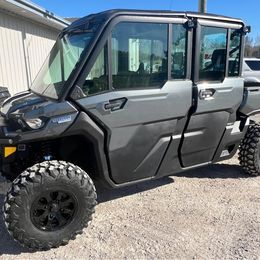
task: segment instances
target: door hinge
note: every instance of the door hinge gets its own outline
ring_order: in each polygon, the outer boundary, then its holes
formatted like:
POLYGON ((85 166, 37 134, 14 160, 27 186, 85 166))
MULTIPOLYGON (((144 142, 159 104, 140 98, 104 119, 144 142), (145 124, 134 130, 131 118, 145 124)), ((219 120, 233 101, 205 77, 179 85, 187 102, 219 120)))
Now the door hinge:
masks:
POLYGON ((185 24, 187 29, 189 29, 187 30, 193 29, 197 27, 197 21, 191 18, 189 18, 185 24))

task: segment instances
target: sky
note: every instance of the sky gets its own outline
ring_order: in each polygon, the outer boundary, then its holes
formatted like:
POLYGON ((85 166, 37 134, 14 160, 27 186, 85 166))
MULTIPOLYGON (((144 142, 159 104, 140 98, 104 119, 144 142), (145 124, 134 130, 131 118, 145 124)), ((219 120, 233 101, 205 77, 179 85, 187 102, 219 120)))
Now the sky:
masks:
MULTIPOLYGON (((141 9, 148 10, 146 9, 183 11, 197 11, 198 7, 198 0, 126 0, 97 0, 93 1, 77 0, 33 0, 31 1, 58 15, 64 17, 82 17, 89 14, 111 9, 121 8, 126 9, 141 9)), ((260 0, 208 0, 208 5, 207 9, 208 13, 219 14, 243 19, 247 24, 252 26, 252 32, 250 36, 254 38, 258 35, 260 36, 260 0)))

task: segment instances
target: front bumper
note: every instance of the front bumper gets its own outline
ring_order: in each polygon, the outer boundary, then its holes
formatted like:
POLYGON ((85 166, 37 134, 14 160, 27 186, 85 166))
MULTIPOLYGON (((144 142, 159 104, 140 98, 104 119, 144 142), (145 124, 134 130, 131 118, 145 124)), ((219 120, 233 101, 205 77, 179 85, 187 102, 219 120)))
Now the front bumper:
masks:
POLYGON ((10 129, 6 120, 3 116, 0 116, 0 145, 12 145, 17 144, 20 138, 18 133, 13 131, 10 129))
POLYGON ((11 172, 12 172, 11 167, 14 163, 16 160, 20 137, 19 134, 12 130, 5 118, 2 116, 0 116, 0 169, 1 175, 5 176, 7 179, 11 172))

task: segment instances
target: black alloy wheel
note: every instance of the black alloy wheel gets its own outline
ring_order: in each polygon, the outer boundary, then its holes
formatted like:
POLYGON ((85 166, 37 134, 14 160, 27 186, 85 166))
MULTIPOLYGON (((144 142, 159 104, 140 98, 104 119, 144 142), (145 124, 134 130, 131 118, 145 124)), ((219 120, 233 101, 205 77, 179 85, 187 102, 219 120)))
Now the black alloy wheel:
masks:
POLYGON ((58 230, 62 228, 71 222, 77 209, 77 202, 74 196, 68 192, 60 191, 44 191, 33 203, 31 209, 31 218, 34 225, 38 228, 45 231, 54 231, 58 230))

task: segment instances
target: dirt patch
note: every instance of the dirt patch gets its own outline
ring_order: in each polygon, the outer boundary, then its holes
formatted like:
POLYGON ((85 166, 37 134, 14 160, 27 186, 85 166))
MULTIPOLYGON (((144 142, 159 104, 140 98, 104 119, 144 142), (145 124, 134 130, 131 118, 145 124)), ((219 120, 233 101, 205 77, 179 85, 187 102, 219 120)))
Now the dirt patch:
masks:
MULTIPOLYGON (((13 242, 7 233, 1 220, 0 225, 0 253, 4 259, 78 259, 82 258, 109 259, 127 258, 132 259, 149 258, 158 258, 163 259, 167 258, 220 259, 259 259, 260 252, 260 177, 253 178, 246 176, 238 165, 237 158, 222 163, 191 171, 184 174, 149 182, 118 190, 106 190, 99 188, 99 202, 94 219, 83 235, 79 236, 67 246, 45 252, 29 252, 13 242)), ((6 183, 0 183, 0 194, 4 194, 7 187, 6 183)), ((0 204, 2 205, 4 195, 0 196, 0 204)))

